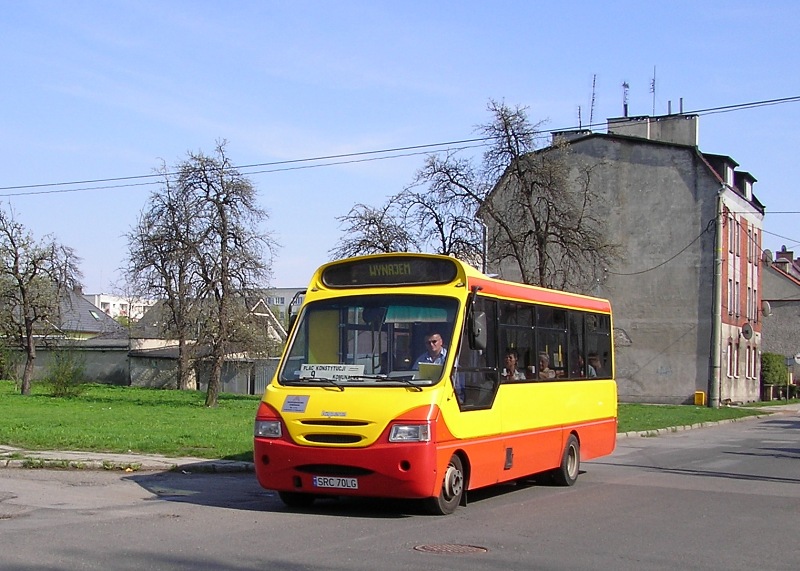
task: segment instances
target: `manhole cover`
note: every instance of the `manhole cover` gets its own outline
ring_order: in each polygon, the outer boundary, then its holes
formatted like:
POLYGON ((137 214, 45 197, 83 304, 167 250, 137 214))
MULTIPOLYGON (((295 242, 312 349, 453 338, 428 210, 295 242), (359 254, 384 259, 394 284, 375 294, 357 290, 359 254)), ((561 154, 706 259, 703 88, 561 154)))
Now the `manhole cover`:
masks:
POLYGON ((419 545, 414 547, 415 550, 428 553, 447 554, 458 554, 481 553, 485 553, 489 550, 479 546, 456 544, 436 544, 432 545, 419 545))

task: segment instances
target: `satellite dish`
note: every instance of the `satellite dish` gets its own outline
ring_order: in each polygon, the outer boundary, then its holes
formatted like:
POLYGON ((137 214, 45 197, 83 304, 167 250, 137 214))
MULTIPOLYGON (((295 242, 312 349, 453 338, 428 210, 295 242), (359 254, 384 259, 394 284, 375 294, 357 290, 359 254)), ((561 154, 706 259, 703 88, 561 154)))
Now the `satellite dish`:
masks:
POLYGON ((765 249, 762 254, 762 260, 767 263, 769 264, 773 263, 774 260, 772 251, 768 249, 765 249))
POLYGON ((762 315, 766 317, 771 316, 772 314, 771 305, 768 300, 763 300, 762 303, 762 315))
POLYGON ((749 323, 745 323, 742 327, 741 331, 741 335, 747 340, 751 339, 753 335, 753 331, 752 327, 749 323))

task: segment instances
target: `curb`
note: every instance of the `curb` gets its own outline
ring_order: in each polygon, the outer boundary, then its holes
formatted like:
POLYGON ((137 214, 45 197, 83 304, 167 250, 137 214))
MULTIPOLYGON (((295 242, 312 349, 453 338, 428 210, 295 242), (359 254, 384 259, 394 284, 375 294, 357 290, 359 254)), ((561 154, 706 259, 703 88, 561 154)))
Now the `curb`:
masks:
MULTIPOLYGON (((127 473, 138 472, 160 472, 179 471, 186 474, 199 473, 217 474, 255 472, 253 462, 220 459, 182 458, 174 458, 129 454, 113 454, 55 451, 34 451, 18 449, 8 446, 0 446, 0 468, 25 469, 119 471, 127 473)), ((617 433, 617 439, 636 437, 654 437, 737 422, 766 418, 783 413, 800 413, 800 408, 793 407, 739 418, 677 426, 642 431, 617 433)))
POLYGON ((254 472, 254 466, 252 462, 229 460, 210 460, 194 458, 170 458, 149 456, 102 454, 89 454, 77 452, 31 451, 3 447, 0 451, 0 468, 23 469, 80 470, 134 472, 157 472, 180 471, 184 473, 229 473, 254 472))
POLYGON ((687 425, 662 428, 642 431, 632 432, 617 433, 617 439, 635 437, 655 437, 663 435, 671 434, 688 430, 707 428, 727 424, 771 417, 778 411, 765 414, 753 415, 731 419, 727 419, 711 422, 704 422, 687 425))

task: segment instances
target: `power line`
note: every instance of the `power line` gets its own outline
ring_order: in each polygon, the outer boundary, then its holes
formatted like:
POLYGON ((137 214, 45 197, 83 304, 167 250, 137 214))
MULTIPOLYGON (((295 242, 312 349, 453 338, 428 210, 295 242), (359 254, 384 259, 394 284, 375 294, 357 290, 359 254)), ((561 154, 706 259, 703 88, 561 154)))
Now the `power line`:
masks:
MULTIPOLYGON (((276 161, 236 166, 239 171, 256 168, 288 166, 285 168, 277 168, 263 171, 249 172, 242 174, 259 174, 355 163, 368 161, 368 159, 357 160, 358 157, 373 157, 374 161, 423 154, 423 149, 430 153, 433 149, 459 147, 459 150, 483 146, 493 138, 486 136, 450 141, 373 150, 276 161), (376 155, 386 155, 390 153, 394 155, 384 157, 374 157, 376 155), (330 161, 323 164, 304 164, 307 163, 318 163, 322 161, 330 161), (291 168, 287 165, 299 165, 291 168)), ((145 175, 137 175, 118 177, 0 187, 0 191, 27 190, 79 185, 107 183, 159 178, 166 176, 173 176, 178 173, 153 173, 145 175)), ((772 105, 800 102, 800 96, 789 97, 707 108, 684 112, 683 115, 703 115, 730 112, 772 105)), ((67 189, 0 194, 3 197, 9 197, 31 195, 133 187, 154 184, 158 181, 138 183, 67 189)), ((553 129, 550 131, 567 131, 576 129, 576 126, 553 129)), ((603 127, 605 123, 587 124, 588 128, 603 127)), ((549 137, 539 133, 530 133, 536 137, 544 139, 549 137)))

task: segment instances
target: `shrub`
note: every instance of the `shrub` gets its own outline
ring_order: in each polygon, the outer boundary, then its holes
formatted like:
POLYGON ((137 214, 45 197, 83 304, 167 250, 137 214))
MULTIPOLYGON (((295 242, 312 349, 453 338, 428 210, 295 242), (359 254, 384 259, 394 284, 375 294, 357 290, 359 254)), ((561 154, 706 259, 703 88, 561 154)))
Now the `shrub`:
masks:
POLYGON ((762 384, 786 384, 788 376, 788 369, 783 355, 764 352, 761 357, 761 376, 762 384))
POLYGON ((3 343, 0 343, 0 379, 14 381, 18 381, 18 369, 21 359, 21 353, 17 350, 8 346, 3 343))
POLYGON ((50 390, 51 395, 55 397, 72 397, 80 395, 84 388, 85 361, 77 352, 63 349, 54 352, 52 359, 48 366, 43 382, 50 390))

